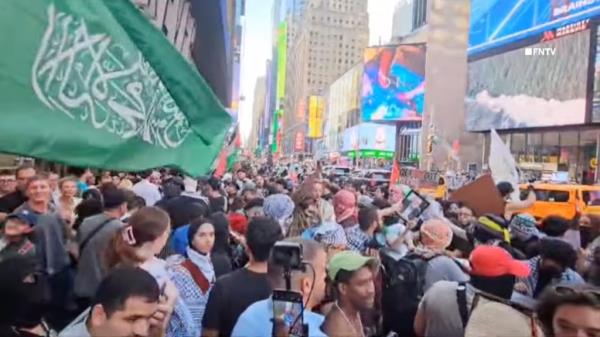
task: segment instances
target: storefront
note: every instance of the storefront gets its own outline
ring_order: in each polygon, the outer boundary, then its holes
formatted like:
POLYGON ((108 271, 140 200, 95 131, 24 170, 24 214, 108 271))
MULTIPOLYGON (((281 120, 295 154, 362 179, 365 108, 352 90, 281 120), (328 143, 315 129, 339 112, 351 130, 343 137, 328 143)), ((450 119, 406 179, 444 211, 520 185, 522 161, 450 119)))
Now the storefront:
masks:
MULTIPOLYGON (((524 175, 533 178, 540 178, 543 174, 562 171, 569 173, 569 178, 573 181, 590 183, 595 182, 598 172, 597 159, 599 148, 600 127, 580 127, 575 129, 500 133, 501 138, 509 145, 517 163, 524 175)), ((486 143, 489 144, 489 133, 486 137, 486 143)))

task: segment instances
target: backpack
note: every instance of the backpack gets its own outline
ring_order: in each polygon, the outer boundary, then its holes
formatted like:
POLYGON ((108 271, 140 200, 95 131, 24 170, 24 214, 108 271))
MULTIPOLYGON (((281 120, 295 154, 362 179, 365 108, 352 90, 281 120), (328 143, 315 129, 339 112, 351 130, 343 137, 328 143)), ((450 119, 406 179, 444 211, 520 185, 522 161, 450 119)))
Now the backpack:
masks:
POLYGON ((424 294, 425 278, 428 265, 428 261, 436 256, 425 257, 415 253, 411 253, 398 260, 385 254, 381 254, 381 260, 383 271, 382 304, 383 324, 384 336, 393 331, 400 336, 407 337, 415 336, 413 324, 419 304, 424 294))

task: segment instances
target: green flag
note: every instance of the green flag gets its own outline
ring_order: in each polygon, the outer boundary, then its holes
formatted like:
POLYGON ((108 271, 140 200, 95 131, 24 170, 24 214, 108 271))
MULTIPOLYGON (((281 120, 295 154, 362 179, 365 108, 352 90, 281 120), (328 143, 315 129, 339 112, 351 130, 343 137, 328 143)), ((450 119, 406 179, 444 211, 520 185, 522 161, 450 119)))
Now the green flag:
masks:
POLYGON ((0 60, 0 151, 40 158, 72 165, 126 171, 134 171, 163 166, 177 167, 193 177, 207 172, 220 150, 231 119, 197 71, 144 16, 130 0, 0 0, 0 44, 3 50, 0 60))

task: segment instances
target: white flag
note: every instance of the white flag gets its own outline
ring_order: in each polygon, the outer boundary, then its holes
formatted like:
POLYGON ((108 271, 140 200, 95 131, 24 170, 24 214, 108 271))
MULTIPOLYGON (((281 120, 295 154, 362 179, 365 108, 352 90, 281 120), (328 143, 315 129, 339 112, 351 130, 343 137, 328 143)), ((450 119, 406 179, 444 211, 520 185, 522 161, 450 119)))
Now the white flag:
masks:
POLYGON ((491 141, 490 150, 490 154, 488 162, 494 180, 496 184, 503 181, 511 183, 513 187, 514 191, 511 196, 513 200, 520 200, 519 186, 519 175, 514 157, 512 155, 508 146, 506 146, 494 128, 492 129, 490 135, 491 141))

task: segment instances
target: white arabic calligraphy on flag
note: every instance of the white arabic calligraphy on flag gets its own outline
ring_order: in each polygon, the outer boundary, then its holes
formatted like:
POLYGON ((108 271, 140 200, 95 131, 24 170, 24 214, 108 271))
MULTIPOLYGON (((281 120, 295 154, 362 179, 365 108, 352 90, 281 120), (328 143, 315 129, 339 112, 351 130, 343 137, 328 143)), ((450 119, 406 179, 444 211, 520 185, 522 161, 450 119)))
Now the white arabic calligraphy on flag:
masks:
POLYGON ((90 124, 97 129, 103 129, 124 139, 138 137, 147 143, 164 148, 176 148, 183 143, 190 131, 189 121, 177 105, 154 70, 139 51, 113 42, 108 34, 90 34, 84 20, 65 13, 56 12, 53 4, 48 7, 48 26, 40 45, 32 70, 32 85, 37 96, 45 105, 54 110, 59 110, 69 117, 90 124))

